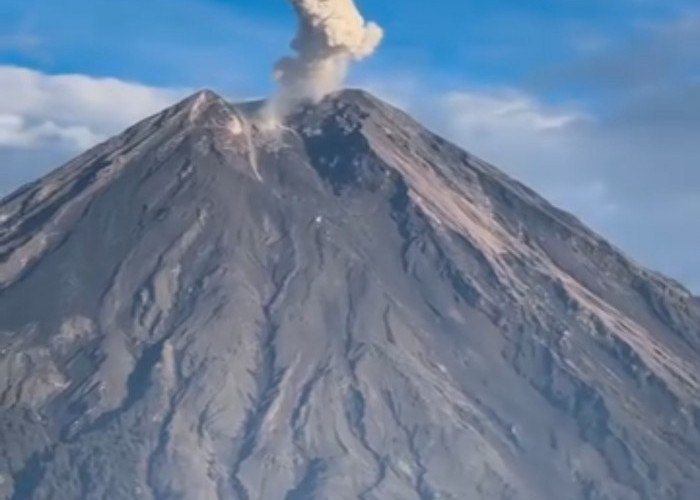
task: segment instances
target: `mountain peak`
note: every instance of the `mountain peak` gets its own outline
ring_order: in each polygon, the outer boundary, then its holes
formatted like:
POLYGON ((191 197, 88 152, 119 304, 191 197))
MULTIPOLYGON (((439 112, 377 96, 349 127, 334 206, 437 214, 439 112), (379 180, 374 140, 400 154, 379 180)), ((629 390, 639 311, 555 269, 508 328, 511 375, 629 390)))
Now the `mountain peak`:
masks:
POLYGON ((223 499, 364 498, 512 500, 695 499, 700 481, 700 304, 680 285, 641 268, 575 219, 504 174, 419 125, 406 114, 359 90, 344 90, 296 110, 279 129, 267 130, 252 119, 255 104, 233 104, 207 90, 137 124, 0 202, 0 444, 0 498, 223 499))
POLYGON ((224 107, 229 105, 225 99, 213 91, 208 89, 203 89, 189 96, 173 107, 176 109, 190 113, 191 118, 194 118, 208 109, 213 106, 222 106, 224 107))

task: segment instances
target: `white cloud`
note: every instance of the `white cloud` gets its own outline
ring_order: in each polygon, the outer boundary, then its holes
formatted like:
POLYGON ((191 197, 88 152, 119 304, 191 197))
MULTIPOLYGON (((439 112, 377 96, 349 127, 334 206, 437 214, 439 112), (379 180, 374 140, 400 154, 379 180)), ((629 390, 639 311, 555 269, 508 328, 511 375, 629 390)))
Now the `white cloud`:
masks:
POLYGON ((87 126, 96 133, 114 132, 115 128, 128 125, 171 104, 183 95, 183 91, 150 87, 144 85, 127 82, 112 78, 97 78, 81 75, 49 75, 24 68, 8 66, 0 66, 0 88, 4 89, 0 96, 0 113, 16 115, 29 119, 52 121, 60 126, 69 126, 74 125, 87 126))
POLYGON ((453 125, 460 129, 480 130, 487 133, 495 127, 501 128, 506 127, 515 132, 543 132, 559 130, 587 117, 576 110, 566 110, 551 106, 546 106, 524 93, 506 89, 499 92, 468 92, 452 91, 441 97, 441 106, 447 110, 459 110, 452 114, 453 125))
POLYGON ((9 114, 0 114, 0 148, 7 147, 24 148, 35 147, 57 142, 64 142, 73 146, 78 150, 86 149, 98 142, 102 137, 92 132, 87 126, 60 126, 52 121, 44 121, 39 123, 31 124, 22 116, 9 114))
POLYGON ((50 75, 24 68, 0 65, 0 164, 0 195, 35 177, 93 145, 141 119, 174 103, 186 94, 185 90, 152 87, 111 78, 98 78, 81 75, 50 75))

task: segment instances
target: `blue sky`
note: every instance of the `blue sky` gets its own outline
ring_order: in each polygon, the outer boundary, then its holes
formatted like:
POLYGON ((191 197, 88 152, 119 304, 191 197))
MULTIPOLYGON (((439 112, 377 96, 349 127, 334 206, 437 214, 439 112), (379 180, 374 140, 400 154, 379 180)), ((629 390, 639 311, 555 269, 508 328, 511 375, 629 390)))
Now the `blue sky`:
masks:
MULTIPOLYGON (((365 87, 409 111, 430 127, 495 164, 574 213, 639 260, 700 290, 700 103, 700 0, 449 0, 430 2, 415 0, 359 0, 358 5, 366 17, 385 27, 386 38, 375 56, 354 68, 349 84, 365 87)), ((293 12, 285 0, 1 0, 0 15, 0 195, 72 157, 82 149, 199 88, 209 87, 235 99, 268 95, 273 87, 271 68, 276 58, 285 54, 296 27, 293 12)))
MULTIPOLYGON (((7 42, 0 56, 0 62, 36 68, 53 73, 80 73, 117 77, 157 85, 198 87, 213 86, 224 92, 265 92, 271 83, 269 66, 285 47, 295 28, 290 8, 283 0, 60 0, 3 0, 0 10, 0 31, 7 42)), ((499 1, 449 0, 434 2, 407 0, 399 2, 365 0, 357 3, 368 18, 378 21, 386 30, 386 38, 379 53, 359 72, 380 71, 421 72, 423 77, 444 85, 455 81, 482 84, 534 85, 539 76, 604 45, 639 37, 644 26, 675 19, 691 9, 689 0, 505 0, 499 1)), ((564 85, 548 89, 552 94, 568 92, 564 85)))

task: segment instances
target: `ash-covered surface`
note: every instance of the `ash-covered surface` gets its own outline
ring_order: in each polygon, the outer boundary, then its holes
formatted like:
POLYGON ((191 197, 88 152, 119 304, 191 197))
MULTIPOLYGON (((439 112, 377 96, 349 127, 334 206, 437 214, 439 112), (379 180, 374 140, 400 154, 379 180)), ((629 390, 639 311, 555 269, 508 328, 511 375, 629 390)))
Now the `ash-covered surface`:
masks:
POLYGON ((700 489, 700 304, 681 285, 638 266, 573 218, 491 167, 425 130, 404 114, 359 91, 343 91, 297 113, 275 135, 256 129, 244 112, 206 91, 132 128, 0 202, 0 499, 277 500, 323 499, 480 500, 697 500, 700 489))

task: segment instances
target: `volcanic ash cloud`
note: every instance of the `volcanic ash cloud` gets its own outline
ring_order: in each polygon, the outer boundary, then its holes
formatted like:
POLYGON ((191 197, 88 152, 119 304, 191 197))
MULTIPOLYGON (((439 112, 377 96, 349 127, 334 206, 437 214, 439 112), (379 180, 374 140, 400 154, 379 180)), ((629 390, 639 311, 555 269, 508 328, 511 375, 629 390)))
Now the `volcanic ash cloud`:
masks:
POLYGON ((269 107, 273 116, 284 116, 296 104, 304 100, 316 101, 341 86, 351 63, 362 59, 372 54, 378 46, 383 36, 383 31, 377 24, 365 21, 352 0, 291 0, 299 20, 298 32, 291 45, 295 55, 280 59, 275 66, 275 77, 280 85, 280 91, 270 100, 269 107))

